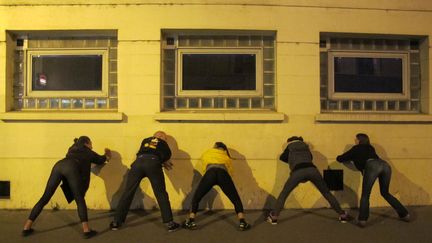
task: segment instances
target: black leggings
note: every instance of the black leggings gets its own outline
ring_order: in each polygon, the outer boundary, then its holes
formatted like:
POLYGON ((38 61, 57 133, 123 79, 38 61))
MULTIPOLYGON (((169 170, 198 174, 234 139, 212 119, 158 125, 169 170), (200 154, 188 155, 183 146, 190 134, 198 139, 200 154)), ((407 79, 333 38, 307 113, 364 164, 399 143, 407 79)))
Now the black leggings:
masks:
POLYGON ((78 215, 82 223, 83 222, 87 222, 88 220, 86 203, 83 194, 82 184, 82 180, 78 170, 78 166, 74 160, 64 159, 55 164, 52 170, 49 178, 43 195, 33 208, 30 214, 29 219, 33 221, 38 217, 44 207, 49 201, 55 192, 60 183, 65 178, 73 194, 78 210, 78 215))
POLYGON ((236 213, 240 213, 244 212, 242 203, 238 193, 232 180, 232 179, 226 170, 221 168, 209 168, 206 172, 200 182, 196 190, 192 199, 192 204, 191 213, 197 213, 199 205, 200 200, 211 190, 214 185, 218 185, 234 205, 236 213))

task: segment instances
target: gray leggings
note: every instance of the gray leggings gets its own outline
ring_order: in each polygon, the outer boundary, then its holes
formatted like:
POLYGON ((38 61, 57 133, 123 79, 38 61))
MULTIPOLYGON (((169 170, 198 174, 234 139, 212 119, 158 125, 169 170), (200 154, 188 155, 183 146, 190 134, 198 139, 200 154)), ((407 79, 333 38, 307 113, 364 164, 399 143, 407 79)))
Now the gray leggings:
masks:
POLYGON ((63 159, 56 163, 53 168, 49 178, 43 195, 33 208, 30 214, 29 219, 33 221, 36 219, 41 212, 43 208, 49 201, 55 192, 57 188, 62 180, 66 179, 69 186, 73 194, 75 201, 77 205, 78 213, 81 222, 87 222, 88 220, 86 203, 84 197, 83 188, 83 184, 82 179, 79 173, 77 162, 73 160, 67 159, 63 159))
POLYGON ((372 187, 378 177, 379 182, 380 190, 382 196, 397 212, 400 217, 405 217, 408 213, 407 209, 400 203, 400 201, 390 194, 389 189, 390 182, 391 176, 391 168, 386 161, 379 159, 371 159, 366 162, 366 164, 363 175, 362 192, 360 202, 359 215, 358 219, 364 221, 368 220, 369 214, 369 200, 372 188, 372 187))
POLYGON ((276 201, 275 209, 273 211, 274 215, 278 215, 283 208, 286 200, 289 195, 294 188, 300 183, 308 181, 311 181, 325 198, 330 204, 333 209, 339 214, 343 214, 345 212, 341 208, 339 203, 335 197, 331 193, 321 175, 318 170, 314 167, 307 167, 309 168, 304 168, 293 171, 284 186, 284 187, 276 201))

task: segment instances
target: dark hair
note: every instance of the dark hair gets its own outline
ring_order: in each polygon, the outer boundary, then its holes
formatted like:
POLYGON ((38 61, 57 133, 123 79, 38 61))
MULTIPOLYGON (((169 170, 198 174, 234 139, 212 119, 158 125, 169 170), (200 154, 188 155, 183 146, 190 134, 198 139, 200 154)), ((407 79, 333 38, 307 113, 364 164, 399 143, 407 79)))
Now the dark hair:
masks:
POLYGON ((299 141, 303 141, 303 138, 300 136, 293 136, 287 139, 287 141, 288 143, 294 141, 298 140, 299 141))
POLYGON ((214 146, 216 148, 222 148, 225 152, 226 150, 226 152, 228 156, 229 157, 231 158, 230 154, 226 145, 222 142, 216 142, 214 146))
POLYGON ((74 138, 74 143, 69 149, 69 151, 71 151, 80 149, 84 148, 86 144, 89 144, 91 140, 90 139, 88 136, 81 136, 78 138, 74 138))
POLYGON ((359 144, 370 144, 370 141, 368 135, 363 133, 358 133, 356 136, 356 137, 359 142, 359 144))

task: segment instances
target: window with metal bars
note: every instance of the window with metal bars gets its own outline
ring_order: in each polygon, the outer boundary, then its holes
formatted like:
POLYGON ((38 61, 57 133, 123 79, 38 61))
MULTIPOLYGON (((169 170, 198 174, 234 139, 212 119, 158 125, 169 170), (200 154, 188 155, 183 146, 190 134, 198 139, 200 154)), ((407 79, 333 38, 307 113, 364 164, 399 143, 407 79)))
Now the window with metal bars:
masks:
POLYGON ((420 95, 421 91, 420 62, 420 50, 419 46, 420 38, 399 36, 381 36, 332 34, 326 33, 320 35, 320 96, 322 112, 343 112, 420 113, 420 95))
POLYGON ((60 31, 61 32, 34 31, 30 33, 17 31, 18 32, 9 32, 15 42, 14 54, 13 85, 14 110, 117 110, 117 35, 112 33, 107 34, 94 31, 92 33, 60 31))
POLYGON ((161 95, 163 111, 182 110, 205 110, 234 109, 257 110, 275 110, 275 31, 228 31, 162 30, 162 90, 161 95))

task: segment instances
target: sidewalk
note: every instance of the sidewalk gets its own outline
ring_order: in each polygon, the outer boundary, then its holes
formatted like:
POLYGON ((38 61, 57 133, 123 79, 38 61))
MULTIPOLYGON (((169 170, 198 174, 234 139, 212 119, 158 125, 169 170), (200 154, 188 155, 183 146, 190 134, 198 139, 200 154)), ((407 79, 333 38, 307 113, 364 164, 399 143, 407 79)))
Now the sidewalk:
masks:
MULTIPOLYGON (((399 220, 392 208, 372 208, 369 222, 367 227, 363 229, 356 226, 352 222, 344 224, 337 221, 337 215, 330 209, 286 210, 281 213, 279 225, 271 225, 265 222, 261 211, 247 211, 247 219, 253 226, 250 231, 243 232, 237 231, 237 220, 232 210, 222 211, 209 211, 198 214, 197 221, 199 228, 194 231, 183 229, 169 234, 161 222, 159 211, 133 211, 129 213, 127 221, 124 227, 117 231, 111 231, 108 227, 111 218, 112 212, 89 210, 89 220, 92 228, 100 232, 97 236, 88 240, 82 239, 81 229, 76 210, 44 210, 34 225, 35 233, 27 238, 21 237, 22 226, 29 213, 29 210, 0 210, 0 242, 4 243, 15 242, 61 243, 74 242, 145 242, 152 243, 167 242, 171 243, 184 242, 198 242, 202 243, 213 242, 221 243, 244 242, 250 243, 255 242, 290 242, 294 243, 303 242, 363 242, 396 243, 401 242, 432 243, 432 206, 409 207, 413 222, 406 223, 399 220)), ((179 212, 175 214, 175 219, 179 222, 185 219, 186 213, 179 212)), ((357 210, 351 210, 350 215, 357 216, 357 210)))

